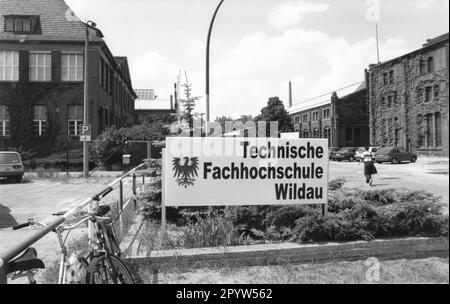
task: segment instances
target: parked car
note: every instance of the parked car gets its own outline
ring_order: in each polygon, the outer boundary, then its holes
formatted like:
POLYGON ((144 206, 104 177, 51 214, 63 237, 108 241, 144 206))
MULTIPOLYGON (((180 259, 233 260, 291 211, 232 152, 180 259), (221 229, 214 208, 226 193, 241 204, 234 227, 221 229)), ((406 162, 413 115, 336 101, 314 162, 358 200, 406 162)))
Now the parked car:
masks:
POLYGON ((330 147, 329 150, 329 156, 330 160, 333 154, 334 153, 339 151, 340 150, 342 149, 338 147, 330 147))
POLYGON ((402 148, 392 147, 388 147, 377 151, 374 158, 377 163, 389 162, 393 164, 398 164, 404 162, 410 162, 414 163, 418 160, 418 155, 414 153, 407 152, 406 150, 402 148))
POLYGON ((20 154, 15 152, 4 152, 0 151, 0 178, 6 178, 13 181, 18 182, 18 183, 22 181, 24 173, 24 166, 20 154))
POLYGON ((344 160, 348 160, 350 162, 354 162, 355 160, 355 156, 356 150, 359 148, 349 147, 345 147, 336 152, 334 152, 330 158, 330 159, 335 160, 340 162, 344 160))
POLYGON ((371 153, 372 156, 374 156, 374 155, 377 151, 381 149, 380 147, 369 147, 367 150, 366 147, 361 147, 356 151, 355 156, 356 161, 361 161, 363 158, 363 154, 367 152, 371 153))

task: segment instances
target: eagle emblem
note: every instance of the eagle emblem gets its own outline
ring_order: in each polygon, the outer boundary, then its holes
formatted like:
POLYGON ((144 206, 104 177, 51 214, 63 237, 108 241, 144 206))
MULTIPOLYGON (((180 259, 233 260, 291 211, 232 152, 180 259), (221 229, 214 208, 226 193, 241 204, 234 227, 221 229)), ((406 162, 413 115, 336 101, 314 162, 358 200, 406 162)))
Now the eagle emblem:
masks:
POLYGON ((186 188, 189 186, 193 186, 196 179, 194 178, 198 177, 199 162, 198 157, 189 158, 188 156, 183 158, 173 158, 173 166, 174 176, 179 186, 183 186, 186 188))

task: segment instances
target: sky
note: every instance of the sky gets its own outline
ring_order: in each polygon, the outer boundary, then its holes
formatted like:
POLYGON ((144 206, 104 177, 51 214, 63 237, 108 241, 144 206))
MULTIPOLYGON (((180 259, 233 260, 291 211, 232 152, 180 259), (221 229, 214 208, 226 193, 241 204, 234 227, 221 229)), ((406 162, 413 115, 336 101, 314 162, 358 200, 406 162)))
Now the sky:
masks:
MULTIPOLYGON (((421 47, 427 39, 449 32, 449 0, 229 0, 225 0, 218 14, 213 30, 211 44, 211 79, 210 92, 211 118, 226 116, 237 118, 243 115, 258 115, 270 97, 278 96, 288 105, 288 83, 292 80, 294 105, 306 100, 364 80, 364 69, 377 61, 375 26, 379 26, 380 50, 380 60, 385 61, 421 47)), ((93 20, 102 31, 114 56, 128 56, 134 89, 155 89, 158 96, 168 98, 173 92, 173 85, 180 71, 184 82, 186 73, 195 96, 202 97, 198 103, 195 112, 205 113, 205 70, 206 38, 210 20, 219 0, 65 0, 81 20, 93 20)))

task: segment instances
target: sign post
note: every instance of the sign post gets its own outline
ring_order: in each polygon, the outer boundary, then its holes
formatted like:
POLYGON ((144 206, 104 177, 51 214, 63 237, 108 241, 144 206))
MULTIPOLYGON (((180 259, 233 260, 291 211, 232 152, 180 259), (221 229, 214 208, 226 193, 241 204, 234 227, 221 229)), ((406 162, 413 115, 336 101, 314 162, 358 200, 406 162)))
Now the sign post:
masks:
MULTIPOLYGON (((163 167, 162 170, 161 192, 161 238, 163 245, 164 245, 166 238, 166 228, 167 224, 166 219, 166 193, 165 188, 166 190, 165 176, 168 176, 163 167)), ((164 166, 166 159, 166 148, 162 149, 162 162, 163 166, 164 166)))

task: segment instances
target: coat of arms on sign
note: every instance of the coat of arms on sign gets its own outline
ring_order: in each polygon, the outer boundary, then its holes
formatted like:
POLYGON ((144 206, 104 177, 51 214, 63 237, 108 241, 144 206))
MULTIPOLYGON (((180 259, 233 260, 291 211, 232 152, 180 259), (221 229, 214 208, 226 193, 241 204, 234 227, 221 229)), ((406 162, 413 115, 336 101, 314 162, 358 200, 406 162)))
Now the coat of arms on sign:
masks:
POLYGON ((187 188, 189 186, 193 186, 196 180, 195 178, 198 177, 199 162, 198 157, 193 157, 191 158, 187 157, 182 158, 173 158, 173 166, 174 176, 179 186, 187 188))

